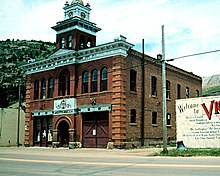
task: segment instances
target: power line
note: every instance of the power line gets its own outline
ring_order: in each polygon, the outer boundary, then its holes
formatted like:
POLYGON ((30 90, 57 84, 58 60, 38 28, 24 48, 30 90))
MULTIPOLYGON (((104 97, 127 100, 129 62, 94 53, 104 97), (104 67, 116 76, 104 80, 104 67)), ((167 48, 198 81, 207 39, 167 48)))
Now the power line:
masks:
POLYGON ((213 53, 218 52, 220 52, 220 50, 215 50, 211 51, 204 52, 193 54, 183 56, 170 59, 165 60, 168 62, 180 59, 188 57, 196 56, 201 55, 213 53))

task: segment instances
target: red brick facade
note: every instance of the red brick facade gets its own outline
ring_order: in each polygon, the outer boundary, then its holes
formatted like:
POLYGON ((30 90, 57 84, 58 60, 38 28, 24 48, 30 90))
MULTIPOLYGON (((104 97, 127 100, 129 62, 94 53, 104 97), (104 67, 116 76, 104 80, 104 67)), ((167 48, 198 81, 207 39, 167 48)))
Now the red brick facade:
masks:
MULTIPOLYGON (((136 146, 142 141, 147 145, 158 143, 162 141, 162 89, 161 62, 149 56, 145 55, 145 83, 142 83, 141 59, 142 54, 134 50, 130 49, 133 45, 127 42, 125 37, 121 36, 118 40, 98 46, 96 46, 96 36, 89 33, 100 31, 93 23, 82 21, 86 30, 91 29, 88 33, 75 29, 62 32, 62 30, 69 26, 75 27, 75 21, 81 20, 77 17, 59 23, 57 26, 53 27, 57 32, 57 47, 58 51, 46 59, 25 65, 27 72, 26 101, 26 113, 25 144, 32 146, 48 146, 81 147, 106 147, 110 141, 115 147, 136 146), (142 139, 141 130, 142 123, 141 110, 141 86, 145 86, 144 129, 144 139, 142 139), (89 40, 92 46, 80 48, 80 38, 83 34, 86 43, 89 40), (72 48, 68 48, 68 36, 72 34, 72 48), (60 50, 62 42, 60 38, 65 38, 64 48, 60 50)), ((190 98, 198 96, 198 92, 202 95, 202 78, 195 75, 170 65, 167 65, 167 79, 169 82, 169 96, 167 100, 168 126, 168 141, 175 141, 176 137, 175 102, 177 98, 186 98, 186 86, 188 89, 190 98)), ((64 7, 72 9, 72 7, 79 6, 86 11, 88 7, 78 3, 64 7)))

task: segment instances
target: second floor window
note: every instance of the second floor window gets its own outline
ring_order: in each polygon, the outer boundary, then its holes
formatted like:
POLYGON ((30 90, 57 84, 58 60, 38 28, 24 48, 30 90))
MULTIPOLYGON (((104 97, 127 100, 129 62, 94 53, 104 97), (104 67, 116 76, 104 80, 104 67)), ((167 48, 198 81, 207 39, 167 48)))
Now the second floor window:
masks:
POLYGON ((169 99, 170 99, 170 81, 166 80, 166 98, 169 99))
POLYGON ((70 74, 68 70, 64 70, 60 73, 59 80, 59 96, 63 96, 71 94, 70 93, 70 74))
POLYGON ((97 92, 98 78, 98 72, 96 69, 92 71, 91 78, 91 92, 97 92))
POLYGON ((189 98, 189 87, 186 87, 186 98, 189 98))
POLYGON ((52 98, 53 97, 54 87, 54 79, 53 78, 49 78, 48 81, 48 98, 52 98))
POLYGON ((108 79, 108 69, 107 68, 103 68, 101 71, 101 84, 100 91, 104 91, 108 89, 107 88, 108 84, 107 85, 108 79))
POLYGON ((46 79, 43 79, 41 82, 41 99, 45 99, 46 97, 46 79))
POLYGON ((199 90, 196 90, 196 97, 199 97, 199 90))
POLYGON ((136 91, 136 76, 137 74, 135 70, 130 70, 130 91, 136 91))
POLYGON ((38 99, 39 97, 39 80, 36 80, 34 84, 34 100, 38 99))
POLYGON ((82 93, 88 93, 88 71, 84 71, 82 77, 82 93))
POLYGON ((151 94, 152 96, 156 96, 157 94, 157 78, 154 76, 152 76, 151 79, 151 87, 152 93, 151 94))

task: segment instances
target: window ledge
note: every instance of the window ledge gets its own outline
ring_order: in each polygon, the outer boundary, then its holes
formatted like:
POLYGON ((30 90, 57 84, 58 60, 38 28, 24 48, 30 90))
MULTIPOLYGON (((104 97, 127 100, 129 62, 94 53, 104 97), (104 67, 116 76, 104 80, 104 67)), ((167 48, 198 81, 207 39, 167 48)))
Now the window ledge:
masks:
POLYGON ((137 92, 135 91, 130 91, 130 94, 137 94, 137 92))
POLYGON ((137 126, 137 123, 130 123, 130 126, 137 126))
POLYGON ((152 127, 158 127, 158 125, 156 124, 152 124, 152 127))
POLYGON ((167 128, 171 128, 173 126, 171 125, 167 125, 167 128))

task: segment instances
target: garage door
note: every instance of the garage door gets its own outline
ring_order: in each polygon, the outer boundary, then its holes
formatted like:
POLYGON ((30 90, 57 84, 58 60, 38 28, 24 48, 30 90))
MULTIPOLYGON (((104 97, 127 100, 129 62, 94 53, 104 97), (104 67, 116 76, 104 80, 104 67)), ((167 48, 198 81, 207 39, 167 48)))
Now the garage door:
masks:
POLYGON ((101 112, 97 113, 87 113, 83 114, 83 147, 90 148, 106 148, 109 140, 109 135, 108 116, 108 112, 101 112))

